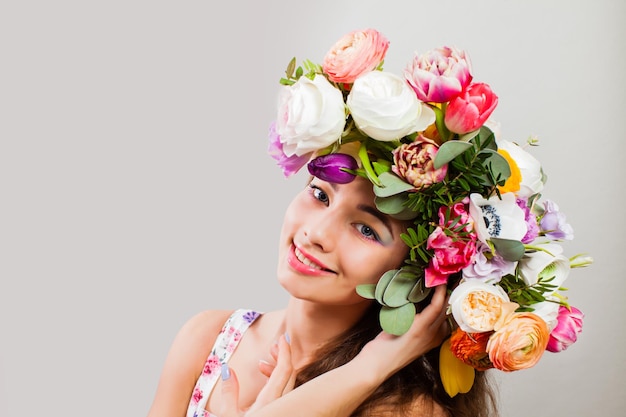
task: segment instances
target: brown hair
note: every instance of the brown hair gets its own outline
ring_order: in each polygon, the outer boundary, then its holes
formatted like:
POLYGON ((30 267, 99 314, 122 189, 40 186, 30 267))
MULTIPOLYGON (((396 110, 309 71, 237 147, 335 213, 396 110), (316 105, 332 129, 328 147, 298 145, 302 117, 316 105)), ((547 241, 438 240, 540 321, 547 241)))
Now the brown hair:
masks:
MULTIPOLYGON (((488 380, 485 372, 476 372, 476 378, 472 388, 467 394, 459 394, 452 398, 444 391, 439 375, 439 347, 417 359, 390 377, 367 399, 352 413, 353 417, 371 416, 369 409, 388 406, 396 416, 414 416, 410 406, 422 397, 425 408, 428 404, 437 403, 452 417, 490 417, 497 416, 496 397, 494 389, 488 380)), ((298 372, 296 386, 303 384, 319 375, 346 363, 356 356, 366 343, 373 339, 381 330, 378 317, 379 306, 374 302, 359 321, 353 327, 329 342, 317 351, 315 360, 298 372)), ((426 410, 420 409, 420 415, 425 415, 426 410)))

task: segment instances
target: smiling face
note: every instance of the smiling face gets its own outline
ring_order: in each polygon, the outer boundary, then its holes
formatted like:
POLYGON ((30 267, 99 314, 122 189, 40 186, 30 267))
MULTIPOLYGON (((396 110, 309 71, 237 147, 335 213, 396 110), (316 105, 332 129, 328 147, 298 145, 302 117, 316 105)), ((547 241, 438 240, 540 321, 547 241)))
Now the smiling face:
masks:
POLYGON ((349 184, 333 184, 314 178, 308 186, 293 199, 286 212, 281 233, 279 252, 278 275, 279 282, 294 297, 326 304, 345 305, 369 302, 355 292, 356 285, 376 282, 385 271, 400 267, 408 252, 408 248, 399 235, 406 230, 406 224, 382 214, 375 208, 372 184, 364 178, 358 177, 349 184))

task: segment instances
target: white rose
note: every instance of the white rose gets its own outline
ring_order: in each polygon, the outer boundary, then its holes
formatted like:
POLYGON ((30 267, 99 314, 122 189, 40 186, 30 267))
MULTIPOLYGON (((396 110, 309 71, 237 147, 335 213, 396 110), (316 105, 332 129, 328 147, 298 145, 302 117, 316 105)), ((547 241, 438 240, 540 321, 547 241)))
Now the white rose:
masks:
POLYGON ((529 153, 515 143, 504 140, 496 140, 497 148, 507 151, 511 157, 519 167, 521 174, 521 178, 520 189, 517 193, 518 196, 527 198, 542 191, 544 187, 542 170, 540 162, 529 153))
POLYGON ((550 331, 552 331, 556 326, 559 320, 557 320, 560 304, 556 302, 548 301, 543 301, 543 302, 532 304, 533 312, 544 320, 547 324, 550 331))
POLYGON ((415 93, 404 79, 394 74, 380 71, 371 71, 356 79, 347 100, 347 105, 358 129, 370 137, 382 141, 393 141, 415 132, 423 130, 435 121, 434 111, 418 99, 415 93))
POLYGON ((304 76, 300 77, 296 83, 290 86, 286 86, 280 91, 278 99, 278 116, 276 124, 277 132, 283 145, 283 151, 286 156, 301 155, 327 147, 339 139, 343 131, 346 121, 345 106, 341 91, 333 86, 324 76, 318 75, 312 80, 304 76))
POLYGON ((504 304, 509 303, 509 299, 507 294, 502 287, 469 279, 459 284, 451 293, 449 300, 453 317, 461 330, 471 333, 484 332, 493 330, 495 325, 502 314, 502 308, 504 304))
POLYGON ((520 275, 527 285, 533 285, 537 283, 540 277, 547 278, 553 277, 549 284, 555 286, 554 290, 544 293, 544 296, 548 296, 556 292, 566 279, 570 270, 570 263, 568 258, 562 254, 563 250, 560 245, 553 243, 549 243, 541 245, 537 245, 545 250, 538 250, 534 252, 526 253, 523 258, 519 261, 520 275))
POLYGON ((501 194, 501 198, 495 195, 487 199, 483 198, 480 194, 474 193, 470 195, 470 204, 469 209, 471 218, 474 220, 475 229, 478 239, 485 243, 491 238, 498 238, 516 240, 520 241, 525 235, 527 231, 527 226, 525 220, 525 212, 517 205, 514 193, 507 193, 501 194))

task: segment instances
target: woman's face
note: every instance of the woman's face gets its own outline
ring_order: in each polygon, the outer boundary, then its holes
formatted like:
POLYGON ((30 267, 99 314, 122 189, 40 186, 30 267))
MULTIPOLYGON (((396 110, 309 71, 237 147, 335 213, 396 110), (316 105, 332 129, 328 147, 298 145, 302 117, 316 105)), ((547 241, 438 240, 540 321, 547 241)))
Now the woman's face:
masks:
POLYGON ((407 254, 408 248, 399 235, 406 230, 406 224, 382 214, 375 208, 372 184, 364 178, 358 177, 349 184, 333 184, 314 178, 308 186, 293 199, 286 212, 281 233, 279 252, 278 275, 279 282, 292 296, 325 304, 346 305, 367 302, 355 292, 356 285, 376 282, 384 272, 399 267, 407 254))

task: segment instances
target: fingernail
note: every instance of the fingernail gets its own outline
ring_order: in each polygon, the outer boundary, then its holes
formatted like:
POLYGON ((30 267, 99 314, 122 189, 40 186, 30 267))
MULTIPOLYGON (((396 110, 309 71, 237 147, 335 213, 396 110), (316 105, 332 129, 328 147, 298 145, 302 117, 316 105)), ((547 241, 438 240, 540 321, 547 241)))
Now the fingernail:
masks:
POLYGON ((227 363, 223 363, 221 366, 221 379, 224 381, 230 378, 230 372, 229 367, 227 363))
POLYGON ((271 365, 270 364, 268 361, 261 359, 260 358, 259 363, 267 365, 271 365))
POLYGON ((290 337, 289 337, 288 333, 286 333, 284 334, 286 342, 289 344, 290 344, 291 340, 290 342, 290 337))

